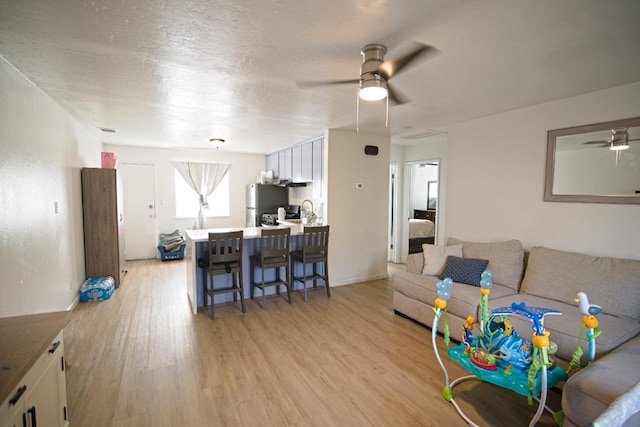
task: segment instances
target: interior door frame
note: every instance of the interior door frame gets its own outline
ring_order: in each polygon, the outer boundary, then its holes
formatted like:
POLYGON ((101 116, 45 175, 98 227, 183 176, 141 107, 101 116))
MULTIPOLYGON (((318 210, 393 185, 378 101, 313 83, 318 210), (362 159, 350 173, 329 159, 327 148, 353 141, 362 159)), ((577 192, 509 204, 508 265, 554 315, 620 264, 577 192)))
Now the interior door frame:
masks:
POLYGON ((388 262, 396 263, 400 262, 400 253, 401 253, 398 236, 399 224, 398 218, 400 217, 398 209, 400 204, 399 201, 400 199, 398 191, 399 171, 400 167, 399 163, 390 163, 389 174, 389 215, 388 238, 388 262))

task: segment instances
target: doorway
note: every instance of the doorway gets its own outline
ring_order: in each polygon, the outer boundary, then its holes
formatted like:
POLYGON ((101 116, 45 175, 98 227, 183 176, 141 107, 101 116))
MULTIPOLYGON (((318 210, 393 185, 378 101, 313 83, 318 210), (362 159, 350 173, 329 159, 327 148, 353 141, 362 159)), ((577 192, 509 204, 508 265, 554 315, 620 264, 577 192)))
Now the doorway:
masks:
POLYGON ((153 164, 121 163, 117 167, 121 175, 123 187, 123 204, 125 231, 125 252, 126 260, 132 260, 156 258, 157 254, 157 235, 155 189, 155 170, 153 164))
POLYGON ((405 210, 407 214, 406 232, 407 254, 422 252, 422 244, 436 244, 438 228, 438 212, 440 180, 440 159, 435 159, 406 163, 406 185, 405 210))

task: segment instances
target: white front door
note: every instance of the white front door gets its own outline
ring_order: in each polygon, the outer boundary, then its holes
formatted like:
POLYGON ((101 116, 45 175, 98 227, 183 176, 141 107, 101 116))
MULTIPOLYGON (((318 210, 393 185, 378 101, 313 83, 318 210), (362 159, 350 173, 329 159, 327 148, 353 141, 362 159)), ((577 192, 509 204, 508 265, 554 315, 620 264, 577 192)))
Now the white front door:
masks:
POLYGON ((119 163, 118 169, 122 177, 126 260, 146 259, 154 258, 158 255, 157 248, 157 234, 155 196, 154 164, 135 164, 119 163))

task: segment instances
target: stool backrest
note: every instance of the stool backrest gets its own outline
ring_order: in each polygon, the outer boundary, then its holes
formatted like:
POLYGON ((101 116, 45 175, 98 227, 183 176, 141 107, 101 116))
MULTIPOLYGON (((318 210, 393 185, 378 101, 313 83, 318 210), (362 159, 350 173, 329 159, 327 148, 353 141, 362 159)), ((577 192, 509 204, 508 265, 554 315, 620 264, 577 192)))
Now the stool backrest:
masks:
POLYGON ((303 246, 303 254, 314 253, 322 253, 326 256, 328 249, 329 229, 329 225, 325 226, 318 226, 304 227, 303 246))
POLYGON ((291 230, 288 227, 284 229, 261 229, 260 248, 262 259, 271 258, 282 257, 286 260, 289 254, 290 240, 290 234, 291 230))
POLYGON ((208 238, 209 245, 208 250, 208 254, 210 263, 221 263, 239 261, 242 259, 243 240, 243 230, 238 231, 209 233, 208 238))

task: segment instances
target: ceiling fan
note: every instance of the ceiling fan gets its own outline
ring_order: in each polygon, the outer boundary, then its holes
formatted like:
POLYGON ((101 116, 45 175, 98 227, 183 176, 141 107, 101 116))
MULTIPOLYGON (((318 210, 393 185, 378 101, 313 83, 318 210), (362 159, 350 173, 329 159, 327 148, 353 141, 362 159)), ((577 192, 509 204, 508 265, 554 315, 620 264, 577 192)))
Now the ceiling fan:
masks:
POLYGON ((629 147, 629 142, 636 141, 640 141, 640 138, 630 139, 629 138, 628 132, 627 128, 621 128, 617 129, 612 129, 611 131, 612 133, 609 139, 605 140, 601 140, 584 142, 583 144, 587 145, 592 144, 598 144, 602 147, 609 147, 610 150, 618 151, 628 149, 629 147))
POLYGON ((352 79, 319 81, 305 80, 296 81, 296 85, 301 88, 305 88, 329 85, 359 84, 358 94, 360 99, 371 101, 383 100, 386 96, 393 104, 404 104, 410 100, 401 94, 390 85, 389 80, 394 77, 400 72, 406 70, 409 65, 415 65, 418 61, 440 52, 436 48, 416 42, 414 42, 412 47, 403 55, 393 60, 385 61, 384 56, 387 52, 386 46, 379 44, 368 44, 361 49, 363 60, 361 65, 359 78, 352 79))

